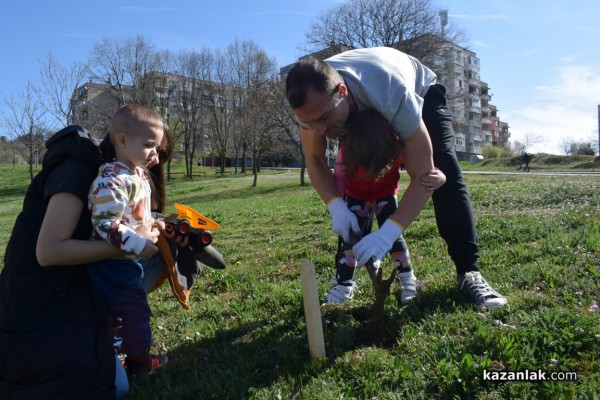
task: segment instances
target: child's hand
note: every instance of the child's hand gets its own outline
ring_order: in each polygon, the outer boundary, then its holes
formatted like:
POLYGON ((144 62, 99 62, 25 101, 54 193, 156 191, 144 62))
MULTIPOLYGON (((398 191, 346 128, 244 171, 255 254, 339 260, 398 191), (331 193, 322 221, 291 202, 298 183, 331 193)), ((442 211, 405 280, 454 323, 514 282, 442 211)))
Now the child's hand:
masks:
POLYGON ((420 181, 421 185, 423 185, 427 191, 433 191, 437 189, 443 185, 446 181, 446 177, 444 173, 440 170, 436 168, 430 171, 426 175, 421 176, 420 181))
POLYGON ((137 235, 143 238, 149 239, 152 243, 156 243, 158 241, 158 237, 160 233, 159 229, 152 223, 148 225, 144 224, 143 224, 136 227, 135 231, 137 235))
POLYGON ((178 236, 173 230, 170 232, 165 230, 164 225, 164 220, 163 223, 163 228, 158 228, 161 229, 161 234, 163 234, 167 239, 172 240, 175 242, 178 247, 187 247, 189 244, 189 235, 182 236, 178 236))
POLYGON ((158 247, 150 240, 146 240, 146 243, 142 251, 139 255, 141 259, 146 259, 151 257, 159 251, 158 247))
POLYGON ((165 233, 162 231, 165 231, 165 225, 164 218, 158 218, 154 220, 154 224, 157 229, 162 233, 160 234, 165 233))

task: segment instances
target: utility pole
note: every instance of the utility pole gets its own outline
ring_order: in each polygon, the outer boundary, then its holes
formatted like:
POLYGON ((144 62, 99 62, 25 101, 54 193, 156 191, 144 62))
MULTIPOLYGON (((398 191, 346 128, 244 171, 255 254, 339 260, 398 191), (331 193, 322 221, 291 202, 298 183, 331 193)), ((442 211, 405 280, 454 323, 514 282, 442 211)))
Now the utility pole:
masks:
POLYGON ((444 38, 445 38, 445 28, 448 22, 448 11, 446 10, 440 10, 439 14, 440 18, 441 26, 441 37, 444 38))
POLYGON ((598 154, 600 157, 600 103, 598 106, 598 144, 598 154))

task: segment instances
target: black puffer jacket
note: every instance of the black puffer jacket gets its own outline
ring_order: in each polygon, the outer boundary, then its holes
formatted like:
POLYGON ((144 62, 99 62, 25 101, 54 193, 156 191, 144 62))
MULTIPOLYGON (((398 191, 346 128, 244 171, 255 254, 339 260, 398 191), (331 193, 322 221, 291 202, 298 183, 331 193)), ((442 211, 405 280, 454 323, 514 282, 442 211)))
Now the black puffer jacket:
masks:
POLYGON ((110 317, 99 296, 89 281, 84 267, 70 266, 40 267, 35 255, 37 239, 50 197, 57 192, 73 193, 84 202, 84 210, 72 238, 88 240, 91 230, 90 216, 87 210, 87 193, 102 161, 98 150, 83 128, 71 126, 54 135, 46 144, 48 150, 44 158, 42 171, 35 177, 26 194, 22 211, 17 218, 4 256, 4 268, 0 274, 0 399, 114 399, 115 366, 110 317))

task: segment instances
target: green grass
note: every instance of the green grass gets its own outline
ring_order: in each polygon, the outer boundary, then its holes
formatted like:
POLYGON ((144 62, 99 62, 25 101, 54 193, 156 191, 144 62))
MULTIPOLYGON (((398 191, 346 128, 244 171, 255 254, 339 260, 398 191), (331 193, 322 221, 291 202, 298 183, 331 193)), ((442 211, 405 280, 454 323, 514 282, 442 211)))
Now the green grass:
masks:
MULTIPOLYGON (((572 171, 600 172, 600 157, 589 155, 576 155, 564 156, 540 153, 541 154, 532 154, 532 160, 529 165, 532 172, 572 171)), ((521 165, 521 155, 511 157, 487 158, 482 162, 474 164, 466 161, 461 161, 461 167, 465 170, 494 170, 515 171, 519 169, 521 165)))
MULTIPOLYGON (((600 399, 600 311, 593 306, 600 303, 600 176, 466 175, 475 213, 484 275, 509 301, 508 308, 486 313, 469 304, 455 286, 455 271, 437 231, 430 203, 405 233, 417 275, 425 284, 414 304, 398 306, 392 295, 386 303, 384 317, 375 321, 368 312, 375 297, 364 269, 357 274, 360 291, 352 303, 322 310, 327 357, 321 360, 311 360, 303 314, 299 266, 304 260, 315 263, 320 295, 325 293, 334 274, 335 239, 326 208, 310 186, 300 187, 297 172, 264 172, 259 175, 257 187, 252 187, 252 175, 223 178, 177 179, 169 182, 169 201, 187 204, 220 223, 221 230, 214 232, 214 244, 229 262, 226 270, 207 270, 191 293, 191 309, 185 312, 174 299, 167 284, 149 295, 156 352, 169 352, 173 361, 149 378, 133 381, 128 399, 511 399, 600 399), (580 378, 574 382, 484 382, 483 370, 577 372, 580 378)), ((2 247, 6 242, 27 185, 27 174, 8 176, 9 167, 0 167, 2 247)), ((401 187, 406 187, 408 177, 403 173, 401 187)), ((384 263, 386 273, 392 265, 384 263)))

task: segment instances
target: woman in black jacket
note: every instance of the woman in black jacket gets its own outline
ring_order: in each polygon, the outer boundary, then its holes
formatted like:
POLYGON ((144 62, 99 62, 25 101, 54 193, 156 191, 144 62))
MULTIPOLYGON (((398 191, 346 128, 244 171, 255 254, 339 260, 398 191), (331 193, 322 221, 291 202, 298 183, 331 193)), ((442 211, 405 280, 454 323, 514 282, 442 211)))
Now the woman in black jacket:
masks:
MULTIPOLYGON (((0 399, 116 399, 118 390, 122 393, 127 390, 127 378, 121 377, 126 387, 115 388, 115 375, 117 367, 113 343, 112 320, 99 295, 89 280, 84 264, 101 259, 119 256, 123 251, 105 241, 90 241, 91 219, 87 204, 88 191, 102 161, 100 151, 82 128, 71 126, 54 135, 46 144, 48 150, 44 158, 42 171, 35 177, 26 194, 22 211, 17 218, 4 256, 4 268, 0 275, 0 399)), ((150 238, 159 234, 154 230, 147 233, 150 238)))

